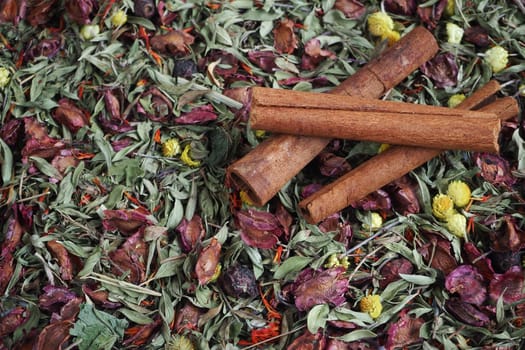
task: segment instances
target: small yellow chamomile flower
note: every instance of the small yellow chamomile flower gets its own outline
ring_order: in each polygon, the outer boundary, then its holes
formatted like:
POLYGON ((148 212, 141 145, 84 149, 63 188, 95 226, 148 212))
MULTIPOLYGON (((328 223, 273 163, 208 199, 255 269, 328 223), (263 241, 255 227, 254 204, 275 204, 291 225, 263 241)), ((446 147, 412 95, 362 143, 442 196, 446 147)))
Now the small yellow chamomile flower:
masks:
POLYGON ((460 238, 464 238, 466 235, 466 227, 467 221, 465 216, 459 213, 455 213, 453 214, 447 218, 446 226, 449 231, 456 236, 460 238))
POLYGON ((219 277, 221 273, 222 269, 222 266, 219 262, 216 267, 213 275, 210 279, 208 283, 211 283, 216 281, 219 277))
POLYGON ((367 230, 375 230, 380 228, 383 224, 383 219, 380 214, 379 214, 375 212, 371 212, 369 218, 369 222, 370 223, 366 222, 363 224, 363 228, 367 230))
POLYGON ((466 206, 470 202, 471 198, 471 191, 469 187, 466 183, 462 181, 457 180, 449 183, 447 190, 447 195, 451 197, 453 201, 455 206, 460 208, 466 206))
POLYGON ((84 24, 80 31, 80 35, 83 39, 88 41, 92 39, 101 32, 98 25, 94 24, 84 24))
POLYGON ((446 30, 448 39, 448 43, 454 44, 458 44, 461 42, 464 32, 462 28, 455 24, 450 22, 449 21, 446 25, 446 30))
POLYGON ((388 40, 388 44, 391 45, 392 45, 398 41, 399 41, 400 37, 400 33, 396 31, 390 31, 380 38, 383 40, 388 40))
POLYGON ((3 67, 0 67, 0 88, 4 88, 9 84, 10 80, 10 72, 7 68, 3 67))
POLYGON ((181 152, 181 147, 177 139, 173 138, 169 139, 163 143, 162 144, 162 155, 165 157, 172 157, 176 155, 181 152))
POLYGON ((467 97, 463 94, 455 94, 451 96, 450 97, 448 101, 448 107, 453 108, 454 108, 463 102, 466 98, 467 97))
POLYGON ((378 318, 381 315, 382 309, 381 299, 379 295, 371 295, 363 297, 360 301, 360 306, 361 312, 365 312, 367 313, 374 319, 378 318))
POLYGON ((254 132, 256 137, 258 138, 262 138, 266 135, 266 131, 264 130, 255 130, 255 132, 254 132))
POLYGON ((337 254, 334 253, 329 256, 328 260, 324 265, 325 268, 331 268, 339 266, 339 259, 337 258, 337 254))
POLYGON ((378 154, 379 154, 385 151, 390 148, 390 144, 384 143, 380 145, 378 150, 378 154))
POLYGON ((508 62, 508 53, 506 49, 500 46, 495 46, 485 51, 485 60, 490 66, 493 72, 497 73, 503 70, 507 66, 508 62))
POLYGON ((165 350, 195 350, 195 347, 191 341, 187 336, 178 334, 174 334, 168 341, 165 345, 165 350))
POLYGON ((196 167, 200 165, 200 161, 193 160, 190 156, 189 153, 191 150, 191 145, 189 144, 187 144, 184 149, 182 153, 180 158, 182 162, 191 167, 196 167))
POLYGON ((117 10, 111 17, 111 22, 114 27, 118 27, 124 25, 127 21, 128 18, 126 12, 123 10, 117 10))
POLYGON ((433 215, 437 218, 445 221, 448 217, 454 213, 454 204, 453 199, 449 196, 445 194, 437 194, 433 199, 432 205, 432 209, 433 215))
POLYGON ((371 34, 375 36, 384 37, 390 32, 394 30, 394 22, 388 14, 384 12, 375 12, 368 17, 368 29, 371 34))
POLYGON ((350 265, 349 259, 346 255, 339 259, 339 264, 346 269, 348 269, 350 265))
POLYGON ((448 0, 447 3, 445 10, 445 14, 449 16, 453 16, 455 11, 455 0, 448 0))
POLYGON ((255 206, 255 204, 250 198, 247 192, 248 191, 242 190, 240 191, 239 192, 239 196, 242 203, 251 206, 255 206))

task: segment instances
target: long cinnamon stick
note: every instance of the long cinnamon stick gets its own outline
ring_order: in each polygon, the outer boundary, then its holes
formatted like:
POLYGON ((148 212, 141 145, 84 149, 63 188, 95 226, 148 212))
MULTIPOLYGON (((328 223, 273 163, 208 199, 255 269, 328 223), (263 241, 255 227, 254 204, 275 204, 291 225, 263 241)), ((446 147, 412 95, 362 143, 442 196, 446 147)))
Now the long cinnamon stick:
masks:
MULTIPOLYGON (((238 160, 228 167, 227 171, 229 179, 238 187, 245 189, 248 196, 255 204, 262 205, 269 201, 285 184, 305 167, 330 141, 326 138, 285 135, 276 135, 263 142, 242 158, 238 160)), ((432 33, 422 27, 416 27, 399 41, 335 88, 330 93, 376 98, 380 97, 393 87, 399 83, 422 64, 434 56, 438 49, 438 45, 432 33)))
POLYGON ((448 108, 390 101, 381 101, 359 97, 341 96, 264 88, 253 88, 250 119, 251 128, 287 134, 326 137, 412 146, 443 149, 457 149, 495 153, 499 152, 498 138, 502 123, 495 114, 448 108))
MULTIPOLYGON (((362 164, 299 203, 299 207, 305 219, 310 223, 316 223, 332 214, 349 206, 370 193, 388 184, 439 155, 443 151, 434 149, 403 146, 393 146, 362 164)), ((509 96, 498 100, 480 109, 480 111, 495 113, 502 121, 516 116, 519 112, 517 101, 509 96)), ((484 100, 478 92, 475 100, 469 98, 464 105, 476 107, 483 104, 484 100)), ((487 99, 493 93, 494 83, 479 90, 487 93, 487 99)))

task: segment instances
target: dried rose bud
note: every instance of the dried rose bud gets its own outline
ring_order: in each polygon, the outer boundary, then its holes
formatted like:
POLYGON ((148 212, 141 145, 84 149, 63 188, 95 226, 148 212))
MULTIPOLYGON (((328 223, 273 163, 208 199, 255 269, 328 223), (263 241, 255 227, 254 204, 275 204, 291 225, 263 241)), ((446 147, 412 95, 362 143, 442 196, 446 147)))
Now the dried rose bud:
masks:
POLYGON ((179 307, 176 313, 173 328, 177 333, 182 333, 186 330, 197 330, 198 328, 199 319, 202 314, 202 310, 195 306, 189 302, 185 302, 182 307, 179 307))
POLYGON ((470 304, 480 305, 484 302, 487 296, 487 292, 484 284, 484 280, 475 267, 468 265, 461 265, 448 274, 445 281, 445 288, 451 293, 457 293, 463 302, 472 303, 470 304))
POLYGON ((7 145, 12 146, 18 145, 23 131, 23 123, 21 119, 11 119, 8 121, 3 123, 0 127, 0 137, 7 145))
POLYGON ((321 62, 327 58, 331 59, 335 59, 336 55, 331 51, 321 48, 321 43, 319 39, 311 38, 305 45, 304 51, 305 53, 301 59, 301 68, 307 70, 312 70, 316 68, 321 62))
POLYGON ((347 18, 352 19, 357 19, 363 16, 366 12, 366 7, 360 2, 356 0, 336 0, 335 5, 334 3, 334 8, 342 12, 347 18))
POLYGON ((65 9, 68 15, 72 20, 81 25, 91 23, 91 19, 90 17, 95 11, 98 7, 98 0, 66 0, 65 5, 65 9))
POLYGON ((30 5, 28 11, 26 19, 32 26, 36 27, 36 26, 45 24, 49 21, 55 10, 57 1, 55 0, 38 0, 36 1, 30 1, 30 5))
POLYGON ((436 87, 440 88, 452 86, 457 83, 458 69, 459 71, 454 55, 450 53, 444 53, 446 54, 441 54, 432 59, 421 66, 421 71, 427 76, 432 79, 436 87))
POLYGON ((268 73, 272 73, 277 67, 276 62, 275 64, 276 56, 273 51, 248 51, 248 59, 254 64, 261 68, 264 72, 268 73))
POLYGON ((26 52, 25 57, 26 60, 32 60, 39 57, 44 57, 51 58, 55 57, 62 48, 64 43, 63 37, 54 37, 52 38, 44 39, 36 45, 32 47, 26 52))
POLYGON ((189 252, 195 248, 201 241, 205 236, 205 229, 204 229, 201 217, 195 214, 189 222, 185 217, 177 227, 176 231, 179 235, 182 248, 183 252, 189 252))
POLYGON ((291 54, 298 46, 298 40, 294 32, 295 22, 289 19, 282 19, 273 30, 274 38, 274 47, 278 53, 287 54, 291 54))
POLYGON ((134 12, 136 16, 147 18, 150 18, 154 16, 156 11, 155 4, 153 0, 135 0, 134 3, 134 12))
POLYGON ((499 185, 512 186, 516 181, 511 172, 509 164, 507 160, 498 155, 485 153, 476 155, 476 164, 480 171, 481 176, 487 181, 495 185, 499 185))
POLYGON ((103 212, 104 218, 102 222, 104 229, 109 231, 113 231, 118 230, 122 233, 127 234, 131 234, 136 232, 139 228, 143 226, 152 223, 148 217, 149 213, 145 212, 145 210, 135 209, 118 209, 116 210, 104 210, 103 212))
POLYGON ((195 267, 195 272, 199 281, 199 285, 204 285, 208 283, 213 281, 217 276, 217 272, 220 271, 220 255, 222 247, 221 243, 215 238, 212 238, 209 244, 204 248, 203 248, 198 257, 195 267))
POLYGON ((213 106, 210 104, 193 108, 190 112, 183 113, 178 117, 174 119, 176 124, 202 124, 207 122, 217 120, 217 115, 214 110, 213 106))
POLYGON ((83 127, 89 124, 89 117, 86 112, 77 107, 74 102, 66 98, 64 98, 59 100, 59 105, 53 112, 53 118, 61 124, 65 125, 68 129, 75 133, 83 127))
POLYGON ((176 55, 186 54, 190 51, 189 47, 194 43, 194 38, 192 35, 181 30, 174 30, 164 34, 160 34, 153 36, 150 40, 151 45, 152 49, 161 53, 176 55))
POLYGON ((239 265, 232 265, 224 271, 219 279, 220 284, 223 290, 230 296, 237 298, 248 298, 258 296, 258 290, 255 276, 253 270, 245 266, 239 265))
POLYGON ((475 45, 478 47, 482 48, 487 47, 490 43, 488 32, 483 27, 479 26, 473 26, 467 28, 464 33, 465 42, 466 41, 475 45))
POLYGON ((125 275, 127 281, 138 284, 144 282, 146 275, 146 268, 145 263, 147 259, 148 244, 143 240, 143 232, 137 231, 136 233, 126 239, 126 241, 122 244, 120 248, 110 252, 109 256, 111 264, 111 270, 115 275, 120 276, 125 275))
POLYGON ((448 1, 446 0, 440 0, 432 6, 422 7, 423 6, 418 6, 416 11, 420 19, 426 27, 430 30, 434 30, 442 16, 447 5, 448 1))
POLYGON ((104 96, 105 110, 112 120, 113 119, 118 120, 116 119, 121 119, 120 104, 119 100, 113 91, 114 90, 106 89, 104 91, 104 96))

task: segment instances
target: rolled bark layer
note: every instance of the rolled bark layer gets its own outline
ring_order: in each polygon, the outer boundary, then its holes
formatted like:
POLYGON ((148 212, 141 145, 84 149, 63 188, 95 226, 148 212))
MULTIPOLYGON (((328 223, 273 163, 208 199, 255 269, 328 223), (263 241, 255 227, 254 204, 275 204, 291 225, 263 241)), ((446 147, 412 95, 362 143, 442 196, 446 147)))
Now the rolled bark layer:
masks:
MULTIPOLYGON (((306 166, 316 155, 320 153, 330 140, 326 138, 296 136, 290 135, 279 135, 270 138, 263 142, 246 155, 229 166, 227 170, 228 176, 235 186, 245 190, 248 197, 257 205, 264 205, 290 180, 306 166)), ((438 45, 432 33, 422 27, 416 27, 399 41, 365 66, 334 89, 330 93, 337 94, 359 96, 371 98, 379 98, 404 79, 421 65, 433 57, 438 50, 438 45)))
POLYGON ((254 88, 252 92, 252 101, 250 115, 251 128, 287 134, 345 139, 441 149, 455 149, 499 153, 498 138, 502 123, 495 114, 448 108, 389 101, 384 101, 346 96, 328 96, 324 94, 261 88, 254 88))

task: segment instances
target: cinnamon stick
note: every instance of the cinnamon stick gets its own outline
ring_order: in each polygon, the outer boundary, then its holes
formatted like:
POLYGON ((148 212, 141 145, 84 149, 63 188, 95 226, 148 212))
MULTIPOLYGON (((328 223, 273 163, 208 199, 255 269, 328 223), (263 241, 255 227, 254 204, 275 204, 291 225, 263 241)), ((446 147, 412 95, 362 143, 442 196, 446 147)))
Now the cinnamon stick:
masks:
MULTIPOLYGON (((249 199, 257 205, 264 205, 291 179, 305 167, 316 155, 320 153, 330 140, 326 138, 285 135, 276 135, 263 142, 246 155, 229 166, 227 170, 227 176, 237 187, 245 190, 249 199)), ((370 62, 334 89, 330 93, 376 98, 380 97, 404 79, 421 65, 434 56, 438 49, 438 45, 432 33, 422 27, 416 27, 395 44, 386 50, 378 57, 370 62)))
POLYGON ((495 153, 499 152, 498 138, 502 123, 495 114, 440 107, 390 101, 381 101, 359 97, 341 96, 328 96, 324 94, 264 88, 253 88, 250 115, 251 128, 287 134, 336 138, 443 149, 457 149, 495 153))
MULTIPOLYGON (((442 153, 442 150, 404 146, 393 146, 385 151, 375 156, 310 196, 300 202, 299 207, 305 219, 310 223, 317 223, 330 215, 351 205, 372 192, 388 184, 442 153)), ((480 109, 480 111, 495 113, 502 120, 510 119, 519 113, 517 101, 511 97, 504 97, 480 109)), ((483 105, 484 101, 493 94, 494 82, 480 90, 488 94, 483 97, 481 94, 476 94, 475 99, 468 98, 463 105, 475 107, 483 105)), ((461 104, 456 108, 463 108, 461 104)))

